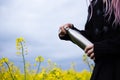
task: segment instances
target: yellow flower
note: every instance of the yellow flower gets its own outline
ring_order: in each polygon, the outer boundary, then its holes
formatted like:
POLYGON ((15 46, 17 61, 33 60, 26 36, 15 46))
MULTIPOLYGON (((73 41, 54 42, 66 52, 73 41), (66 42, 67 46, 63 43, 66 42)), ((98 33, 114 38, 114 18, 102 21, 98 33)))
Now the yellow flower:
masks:
POLYGON ((9 61, 8 58, 3 57, 0 61, 0 63, 8 62, 9 61))
POLYGON ((16 40, 16 48, 17 50, 16 54, 18 55, 22 54, 23 51, 25 55, 26 54, 27 56, 28 51, 27 47, 26 47, 24 38, 22 37, 18 38, 16 40))
POLYGON ((89 71, 85 70, 84 70, 82 71, 81 72, 82 80, 90 80, 91 73, 89 71))
POLYGON ((1 58, 0 60, 0 66, 4 65, 3 64, 3 62, 1 58))
POLYGON ((39 56, 35 59, 37 63, 38 62, 43 62, 44 60, 45 59, 41 56, 39 56))
POLYGON ((24 42, 25 44, 25 41, 23 37, 19 37, 21 38, 17 38, 16 41, 16 49, 19 50, 22 48, 22 47, 21 43, 24 42))
POLYGON ((86 62, 87 58, 87 55, 85 54, 84 53, 83 57, 82 57, 84 62, 86 62))
POLYGON ((19 37, 21 38, 17 38, 16 41, 20 43, 20 42, 24 42, 25 41, 23 37, 19 37))

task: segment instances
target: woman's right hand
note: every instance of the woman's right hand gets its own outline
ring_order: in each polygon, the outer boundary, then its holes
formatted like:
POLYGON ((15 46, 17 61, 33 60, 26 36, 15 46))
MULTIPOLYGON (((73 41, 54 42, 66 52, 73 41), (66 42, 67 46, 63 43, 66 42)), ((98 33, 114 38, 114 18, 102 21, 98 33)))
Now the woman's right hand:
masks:
POLYGON ((61 38, 65 37, 65 36, 67 33, 65 29, 66 28, 70 28, 74 27, 73 24, 69 23, 67 24, 63 24, 65 25, 60 26, 59 31, 59 37, 61 38))

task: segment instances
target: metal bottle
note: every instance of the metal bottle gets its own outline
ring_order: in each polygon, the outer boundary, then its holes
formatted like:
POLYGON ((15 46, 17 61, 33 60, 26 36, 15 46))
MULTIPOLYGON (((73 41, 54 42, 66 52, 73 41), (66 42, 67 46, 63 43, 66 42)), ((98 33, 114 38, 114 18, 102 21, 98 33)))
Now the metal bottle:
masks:
POLYGON ((81 33, 77 31, 70 28, 65 28, 65 29, 73 42, 77 45, 84 50, 86 46, 92 45, 92 42, 91 42, 81 34, 79 34, 81 33))

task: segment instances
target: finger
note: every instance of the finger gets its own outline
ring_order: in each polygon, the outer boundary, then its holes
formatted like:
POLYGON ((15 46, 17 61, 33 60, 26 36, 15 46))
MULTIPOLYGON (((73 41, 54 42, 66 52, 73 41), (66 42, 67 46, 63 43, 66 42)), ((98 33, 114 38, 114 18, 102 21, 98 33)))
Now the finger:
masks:
POLYGON ((89 52, 86 52, 88 57, 89 56, 93 53, 93 48, 87 51, 89 52))
POLYGON ((65 31, 64 27, 61 27, 61 34, 65 35, 66 33, 66 29, 65 31))
POLYGON ((66 25, 65 23, 64 28, 72 28, 73 26, 73 24, 69 23, 67 24, 66 25))
POLYGON ((87 46, 84 51, 85 51, 86 54, 92 47, 93 49, 93 45, 89 45, 91 46, 87 46))
POLYGON ((90 56, 91 60, 92 59, 94 58, 94 54, 93 52, 90 56))
POLYGON ((93 57, 93 60, 95 60, 95 57, 93 57))
POLYGON ((61 37, 61 38, 65 36, 66 35, 61 35, 60 33, 59 37, 61 37))
POLYGON ((64 26, 60 27, 59 31, 59 35, 65 35, 66 32, 64 28, 62 27, 64 26))

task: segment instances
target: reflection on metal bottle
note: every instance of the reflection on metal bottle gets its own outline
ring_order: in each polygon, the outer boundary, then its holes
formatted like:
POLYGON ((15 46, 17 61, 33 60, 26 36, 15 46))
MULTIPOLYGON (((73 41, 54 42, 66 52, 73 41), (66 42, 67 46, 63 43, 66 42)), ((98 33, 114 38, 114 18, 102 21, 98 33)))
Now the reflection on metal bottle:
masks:
POLYGON ((84 50, 86 46, 91 45, 93 44, 90 42, 90 41, 77 31, 70 28, 65 28, 65 29, 73 42, 77 45, 84 50))

